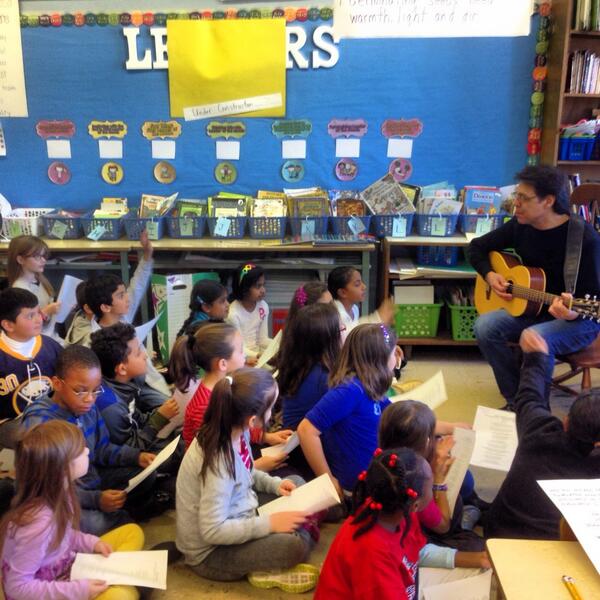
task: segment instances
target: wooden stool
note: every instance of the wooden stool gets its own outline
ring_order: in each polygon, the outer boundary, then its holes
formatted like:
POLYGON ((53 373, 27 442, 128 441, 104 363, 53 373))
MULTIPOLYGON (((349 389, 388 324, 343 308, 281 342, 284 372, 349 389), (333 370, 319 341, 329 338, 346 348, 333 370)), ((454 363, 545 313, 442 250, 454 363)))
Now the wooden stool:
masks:
POLYGON ((581 392, 591 388, 591 368, 600 368, 600 334, 594 342, 585 348, 577 352, 559 357, 558 360, 568 363, 571 370, 566 373, 552 379, 552 385, 560 390, 573 395, 578 395, 579 392, 560 384, 575 376, 582 374, 581 392))

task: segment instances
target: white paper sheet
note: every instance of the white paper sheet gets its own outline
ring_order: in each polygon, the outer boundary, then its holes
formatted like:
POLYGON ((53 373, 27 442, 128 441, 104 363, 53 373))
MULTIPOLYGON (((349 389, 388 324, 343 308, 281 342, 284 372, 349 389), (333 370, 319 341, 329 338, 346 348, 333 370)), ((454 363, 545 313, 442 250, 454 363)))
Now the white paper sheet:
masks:
POLYGON ((77 553, 75 560, 71 568, 71 581, 85 579, 103 580, 110 585, 126 585, 147 587, 166 590, 168 555, 167 550, 158 550, 156 551, 114 552, 107 557, 97 554, 91 554, 77 553))
POLYGON ((515 413, 493 409, 488 407, 478 406, 473 427, 477 434, 471 462, 472 465, 497 470, 508 471, 514 457, 518 443, 515 413))
POLYGON ((413 140, 411 139, 391 138, 388 140, 387 157, 393 158, 411 158, 412 154, 413 140))
POLYGON ((492 571, 493 570, 489 569, 483 573, 475 576, 424 588, 423 593, 424 600, 489 600, 490 596, 492 571))
POLYGON ((281 329, 271 341, 265 350, 260 356, 257 362, 256 368, 264 368, 271 359, 278 352, 281 340, 282 335, 281 329))
POLYGON ((175 159, 176 149, 176 144, 175 140, 152 140, 152 159, 175 159))
POLYGON ((240 156, 240 142, 235 140, 230 141, 216 141, 216 160, 239 160, 240 156))
POLYGON ((77 304, 76 293, 76 289, 82 280, 70 275, 65 275, 57 298, 61 305, 56 315, 55 321, 58 323, 63 323, 71 311, 77 304))
POLYGON ((390 397, 391 402, 395 402, 407 400, 416 400, 422 402, 434 410, 443 404, 448 399, 442 371, 438 371, 436 374, 419 386, 408 392, 390 397))
POLYGON ((122 140, 103 140, 98 140, 99 157, 103 159, 123 159, 123 144, 122 140))
POLYGON ((336 157, 341 158, 356 158, 360 157, 360 139, 352 138, 347 139, 345 138, 337 138, 336 141, 336 157))
POLYGON ((286 442, 278 444, 273 446, 269 446, 261 449, 261 456, 276 456, 282 454, 289 455, 300 443, 298 435, 295 431, 287 440, 286 442))
POLYGON ((181 436, 177 436, 174 440, 167 445, 156 457, 152 463, 137 475, 129 480, 128 486, 125 491, 129 493, 142 482, 165 462, 166 462, 175 451, 181 436))
POLYGON ((135 328, 137 337, 143 344, 147 337, 150 332, 154 327, 159 319, 162 313, 160 313, 151 320, 135 328))
POLYGON ((258 508, 258 515, 268 515, 279 512, 290 511, 301 511, 310 514, 323 510, 340 503, 340 499, 330 478, 326 473, 317 478, 293 490, 290 496, 282 496, 258 508))
POLYGON ((600 479, 582 480, 552 480, 538 481, 538 483, 563 515, 586 553, 596 569, 600 574, 600 479))
POLYGON ((28 114, 22 50, 19 5, 18 0, 1 0, 0 5, 0 83, 0 115, 4 117, 27 117, 28 114))
POLYGON ((282 159, 306 159, 306 140, 302 139, 292 139, 290 140, 282 140, 282 159))
POLYGON ((58 140, 50 139, 46 141, 48 158, 55 159, 71 159, 71 149, 70 140, 58 140))
POLYGON ((175 393, 173 397, 176 400, 179 410, 178 414, 169 421, 157 434, 157 438, 161 439, 165 439, 177 428, 183 426, 185 414, 185 411, 189 402, 190 402, 194 394, 185 394, 175 393))
POLYGON ((453 436, 455 443, 451 451, 451 453, 455 460, 452 464, 446 477, 445 483, 448 485, 447 498, 450 509, 450 514, 453 513, 457 497, 464 480, 464 478, 470 463, 476 439, 476 432, 472 430, 457 427, 454 429, 453 436))

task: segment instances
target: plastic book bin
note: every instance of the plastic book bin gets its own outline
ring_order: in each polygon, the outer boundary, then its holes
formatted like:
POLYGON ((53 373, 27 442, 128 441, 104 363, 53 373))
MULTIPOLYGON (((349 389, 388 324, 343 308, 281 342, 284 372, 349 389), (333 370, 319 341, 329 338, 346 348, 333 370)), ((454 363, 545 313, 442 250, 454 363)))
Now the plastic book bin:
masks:
POLYGON ((334 235, 353 236, 357 236, 363 234, 368 234, 371 221, 371 215, 361 216, 352 217, 354 216, 331 217, 330 219, 332 226, 332 232, 334 235), (362 231, 355 233, 350 226, 350 221, 353 219, 359 219, 364 227, 362 231))
POLYGON ((462 214, 460 215, 459 224, 459 229, 464 233, 472 233, 483 234, 498 228, 503 224, 506 216, 509 216, 505 213, 499 213, 494 215, 462 214))
POLYGON ((150 239, 154 241, 162 238, 164 234, 165 222, 165 217, 151 217, 146 218, 138 217, 138 209, 132 209, 128 215, 123 218, 127 239, 134 241, 139 241, 142 231, 148 230, 150 239), (153 236, 152 229, 156 228, 153 236), (151 223, 155 223, 157 225, 151 225, 151 223))
POLYGON ((325 235, 327 233, 329 217, 327 216, 307 216, 303 217, 290 217, 289 219, 293 238, 297 237, 309 239, 325 235))
POLYGON ((251 217, 248 219, 249 225, 250 237, 256 239, 283 239, 286 233, 287 217, 251 217))
POLYGON ((474 327, 475 321, 478 315, 477 309, 473 306, 464 306, 447 304, 450 312, 451 330, 453 340, 460 341, 472 341, 476 339, 474 332, 474 327))
POLYGON ((395 328, 398 338, 422 337, 431 338, 435 337, 437 333, 441 308, 444 305, 440 304, 415 304, 395 305, 395 328))
POLYGON ((246 225, 247 217, 208 217, 207 219, 210 235, 212 237, 216 239, 240 239, 244 237, 246 225), (215 232, 219 218, 226 218, 229 222, 229 224, 225 235, 220 235, 215 232))
POLYGON ((569 138, 569 143, 567 156, 566 160, 573 161, 585 161, 590 160, 596 139, 595 135, 585 136, 573 136, 569 138))
POLYGON ((456 229, 459 215, 447 215, 425 214, 417 214, 417 222, 418 234, 422 236, 428 236, 447 237, 453 235, 456 229))
POLYGON ((374 226, 374 232, 377 238, 390 237, 405 237, 410 235, 412 231, 414 217, 414 213, 407 213, 409 214, 395 215, 374 215, 372 219, 374 226), (399 223, 395 225, 395 221, 405 222, 403 223, 399 223), (393 235, 399 231, 400 231, 401 235, 393 235))
POLYGON ((81 217, 81 222, 83 229, 84 236, 87 237, 98 227, 104 227, 104 232, 99 236, 98 240, 106 240, 115 241, 121 238, 123 231, 123 225, 122 218, 96 218, 92 216, 94 211, 90 211, 81 217))
POLYGON ((81 222, 81 216, 70 217, 62 216, 56 212, 51 212, 42 216, 46 238, 55 239, 80 239, 83 235, 83 230, 81 222))
POLYGON ((435 266, 448 267, 457 266, 460 249, 458 246, 419 246, 417 249, 417 264, 425 266, 435 266))
POLYGON ((54 208, 16 208, 6 215, 2 215, 2 221, 1 236, 5 238, 12 239, 21 235, 25 235, 40 236, 43 229, 42 215, 53 212, 54 208))
POLYGON ((184 217, 172 216, 165 217, 169 237, 175 239, 199 239, 203 237, 206 229, 206 217, 202 216, 188 216, 184 217))

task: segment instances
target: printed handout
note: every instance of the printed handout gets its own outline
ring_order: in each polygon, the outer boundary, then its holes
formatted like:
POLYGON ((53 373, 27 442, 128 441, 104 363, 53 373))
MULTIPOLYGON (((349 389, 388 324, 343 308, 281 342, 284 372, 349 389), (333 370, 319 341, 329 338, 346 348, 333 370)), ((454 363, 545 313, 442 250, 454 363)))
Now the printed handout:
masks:
POLYGON ((162 313, 160 313, 151 320, 135 328, 137 338, 139 339, 141 343, 144 343, 147 337, 150 332, 154 327, 159 319, 162 313))
POLYGON ((258 508, 258 514, 262 516, 287 511, 302 511, 308 514, 312 514, 328 508, 341 502, 336 490, 328 474, 323 474, 317 478, 293 490, 290 496, 282 496, 258 508))
POLYGON ((548 480, 538 481, 538 483, 556 506, 568 523, 576 537, 596 569, 600 574, 600 479, 581 479, 577 480, 548 480))
POLYGON ((476 432, 472 430, 455 427, 453 434, 455 444, 451 451, 454 460, 447 474, 445 483, 448 485, 447 498, 450 509, 450 514, 454 512, 455 503, 471 460, 476 439, 476 432))
POLYGON ((181 436, 177 436, 174 440, 167 445, 156 457, 152 463, 137 475, 129 480, 129 484, 125 491, 129 493, 142 482, 165 462, 169 459, 176 449, 181 436))
POLYGON ((266 447, 261 449, 262 456, 276 456, 281 454, 285 454, 287 455, 299 445, 299 439, 298 435, 295 431, 286 441, 286 442, 271 446, 266 447))
POLYGON ((427 587, 423 589, 423 600, 489 600, 490 596, 492 571, 493 570, 489 569, 481 574, 450 582, 427 587))
POLYGON ((113 552, 107 557, 97 554, 91 554, 77 553, 75 560, 71 568, 71 580, 91 579, 104 581, 110 585, 129 585, 166 590, 168 553, 165 549, 157 551, 113 552))
POLYGON ((390 397, 391 402, 395 402, 407 400, 416 400, 422 402, 434 410, 440 406, 448 399, 442 370, 438 372, 419 386, 413 389, 408 392, 390 397))
POLYGON ((476 432, 476 441, 471 461, 471 465, 503 471, 509 470, 517 448, 518 442, 516 426, 516 415, 513 413, 481 406, 478 405, 473 427, 476 432))

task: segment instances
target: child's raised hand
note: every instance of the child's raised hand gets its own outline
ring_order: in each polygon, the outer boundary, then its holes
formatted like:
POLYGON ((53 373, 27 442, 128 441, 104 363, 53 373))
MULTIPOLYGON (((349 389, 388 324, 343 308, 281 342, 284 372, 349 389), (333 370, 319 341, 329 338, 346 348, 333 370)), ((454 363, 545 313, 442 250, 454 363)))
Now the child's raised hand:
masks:
POLYGON ((98 596, 108 588, 108 584, 104 581, 98 580, 89 580, 89 591, 88 600, 92 600, 98 596))
POLYGON ((380 306, 378 307, 377 312, 381 320, 385 325, 389 325, 392 323, 394 316, 394 305, 391 299, 389 297, 384 299, 380 306))
POLYGON ((258 357, 246 357, 245 364, 246 367, 254 367, 257 365, 258 361, 258 357))
POLYGON ((149 466, 154 460, 156 457, 156 455, 152 453, 146 452, 140 452, 139 458, 138 459, 138 463, 140 467, 145 468, 149 466))
POLYGON ((269 472, 277 468, 284 466, 287 459, 288 455, 284 453, 281 453, 274 456, 272 455, 262 456, 254 461, 254 465, 256 469, 266 472, 269 472))
POLYGON ((520 338, 520 346, 523 351, 527 353, 536 352, 548 354, 548 346, 544 338, 531 328, 522 331, 520 338))
POLYGON ((42 310, 42 312, 48 317, 49 317, 57 313, 60 308, 61 304, 61 302, 54 302, 47 305, 42 310))
POLYGON ((293 433, 293 431, 288 429, 289 430, 282 430, 275 432, 265 432, 263 435, 263 440, 266 444, 271 445, 276 445, 281 443, 285 443, 288 439, 293 433))
POLYGON ((278 494, 282 496, 289 496, 293 490, 297 487, 291 480, 285 479, 281 483, 278 489, 278 494))
POLYGON ((300 527, 306 520, 306 514, 300 511, 289 511, 276 513, 270 515, 270 531, 273 533, 292 533, 300 527))
POLYGON ((174 417, 179 413, 179 407, 176 400, 174 398, 170 398, 162 404, 158 411, 161 415, 170 420, 174 417))
POLYGON ((127 495, 125 491, 121 490, 105 490, 101 492, 99 504, 101 512, 114 512, 122 508, 125 503, 127 495))
POLYGON ((106 557, 110 555, 113 551, 111 545, 104 541, 100 539, 94 546, 93 551, 95 553, 101 554, 106 557))
POLYGON ((148 236, 148 232, 144 229, 140 235, 140 243, 142 247, 143 251, 143 256, 146 261, 150 260, 152 258, 154 250, 151 242, 148 236))

